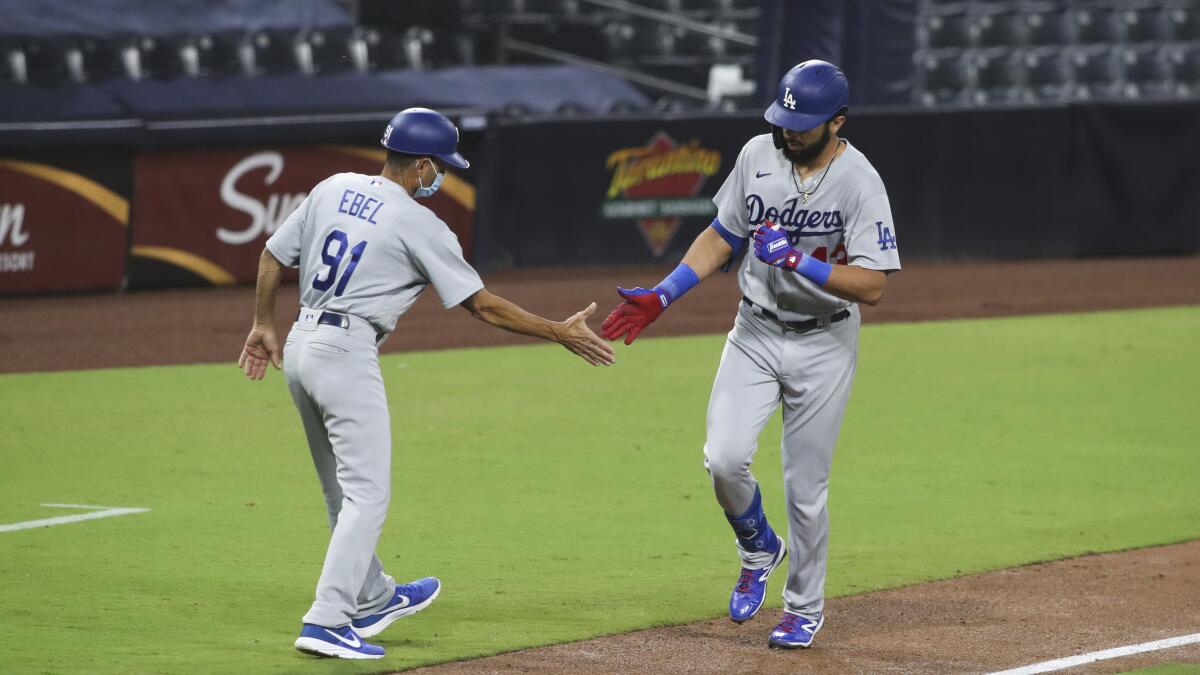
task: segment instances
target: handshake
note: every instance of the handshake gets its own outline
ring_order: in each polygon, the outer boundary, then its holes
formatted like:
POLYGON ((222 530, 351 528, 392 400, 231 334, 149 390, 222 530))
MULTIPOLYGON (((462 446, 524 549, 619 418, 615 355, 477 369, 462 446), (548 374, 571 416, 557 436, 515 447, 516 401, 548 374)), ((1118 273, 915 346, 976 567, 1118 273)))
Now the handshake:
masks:
MULTIPOLYGON (((629 289, 618 287, 618 293, 624 301, 607 316, 602 325, 602 336, 609 341, 624 337, 625 344, 629 345, 675 301, 699 282, 700 278, 688 264, 682 263, 658 285, 650 289, 639 287, 629 289)), ((794 247, 780 226, 766 221, 758 226, 753 233, 755 257, 766 264, 800 274, 822 287, 830 274, 830 265, 809 256, 794 247)))

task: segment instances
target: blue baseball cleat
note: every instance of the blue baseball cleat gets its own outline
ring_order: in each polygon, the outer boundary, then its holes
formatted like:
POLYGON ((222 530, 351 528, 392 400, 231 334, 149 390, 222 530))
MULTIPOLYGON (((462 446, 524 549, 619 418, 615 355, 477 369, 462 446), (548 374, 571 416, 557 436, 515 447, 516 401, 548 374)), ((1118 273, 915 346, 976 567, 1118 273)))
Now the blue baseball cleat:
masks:
POLYGON ((823 625, 824 619, 822 614, 813 619, 785 611, 782 618, 769 636, 769 647, 789 649, 802 648, 809 648, 816 634, 823 625))
POLYGON ((750 619, 759 611, 764 601, 767 582, 770 575, 782 562, 786 556, 786 547, 782 538, 776 536, 777 549, 768 566, 761 569, 751 569, 743 567, 737 583, 730 596, 729 607, 730 618, 737 623, 742 623, 750 619))
POLYGON ((402 585, 398 585, 390 602, 377 613, 352 620, 352 625, 358 634, 368 638, 377 635, 398 619, 418 612, 429 606, 440 592, 441 582, 435 577, 427 577, 402 585))
POLYGON ((366 642, 348 625, 337 628, 331 628, 305 623, 294 647, 302 652, 318 656, 348 659, 381 659, 385 654, 384 648, 366 642))

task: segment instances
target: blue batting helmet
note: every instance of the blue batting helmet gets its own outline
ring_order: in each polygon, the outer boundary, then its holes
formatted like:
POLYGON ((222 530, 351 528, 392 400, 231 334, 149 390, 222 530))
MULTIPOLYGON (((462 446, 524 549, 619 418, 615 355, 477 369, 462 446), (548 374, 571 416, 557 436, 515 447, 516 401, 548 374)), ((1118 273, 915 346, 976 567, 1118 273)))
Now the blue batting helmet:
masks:
POLYGON ((391 150, 401 153, 435 157, 461 169, 469 168, 470 164, 457 150, 459 131, 446 116, 436 111, 426 108, 415 107, 406 109, 396 114, 387 126, 381 139, 381 145, 391 150))
POLYGON ((821 125, 843 108, 848 107, 848 80, 837 66, 821 60, 809 60, 795 66, 784 75, 779 84, 776 98, 764 113, 764 118, 773 125, 795 131, 806 131, 821 125))

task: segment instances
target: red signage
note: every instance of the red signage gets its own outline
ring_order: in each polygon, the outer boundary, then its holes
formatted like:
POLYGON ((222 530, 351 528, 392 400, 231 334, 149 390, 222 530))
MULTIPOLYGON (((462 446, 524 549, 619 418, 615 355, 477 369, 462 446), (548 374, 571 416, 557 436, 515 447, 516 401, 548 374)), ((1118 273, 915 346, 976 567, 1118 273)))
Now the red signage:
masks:
MULTIPOLYGON (((379 149, 352 146, 324 145, 265 148, 144 152, 135 160, 132 257, 153 259, 190 272, 214 285, 255 281, 258 259, 265 243, 317 183, 338 172, 353 172, 374 175, 382 168, 385 152, 379 149)), ((439 193, 424 202, 454 230, 468 252, 475 205, 474 187, 452 174, 448 174, 439 193)), ((152 285, 154 280, 137 280, 139 285, 152 285)))
POLYGON ((48 291, 111 290, 119 287, 124 273, 129 205, 127 199, 88 177, 50 164, 0 158, 0 295, 48 291))

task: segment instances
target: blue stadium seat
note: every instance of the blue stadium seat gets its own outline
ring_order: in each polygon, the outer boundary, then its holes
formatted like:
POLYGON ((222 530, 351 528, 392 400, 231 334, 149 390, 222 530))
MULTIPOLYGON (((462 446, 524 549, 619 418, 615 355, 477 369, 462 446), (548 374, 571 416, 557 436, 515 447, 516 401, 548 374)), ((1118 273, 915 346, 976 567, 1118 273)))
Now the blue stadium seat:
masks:
POLYGON ((1180 96, 1200 96, 1200 44, 1172 44, 1164 48, 1164 57, 1166 64, 1169 69, 1175 93, 1180 96))
POLYGON ((1092 47, 1076 49, 1068 53, 1068 61, 1071 69, 1072 97, 1077 100, 1108 99, 1119 98, 1124 94, 1121 80, 1122 54, 1107 45, 1098 45, 1092 47))
POLYGON ((1071 93, 1070 87, 1071 81, 1067 55, 1054 48, 1045 48, 1025 51, 1015 60, 1020 68, 1024 91, 1023 96, 1027 101, 1058 102, 1067 100, 1071 93))
POLYGON ((1126 95, 1132 98, 1159 98, 1170 95, 1172 91, 1170 71, 1162 50, 1156 43, 1127 48, 1121 51, 1121 56, 1126 86, 1126 95))
POLYGON ((1173 40, 1181 42, 1195 41, 1200 40, 1200 4, 1192 2, 1172 7, 1166 10, 1166 20, 1170 34, 1173 40))
POLYGON ((918 46, 931 49, 944 48, 963 48, 970 45, 970 29, 969 14, 960 11, 925 15, 918 20, 918 46))
POLYGON ((971 26, 971 32, 974 44, 981 47, 1012 47, 1024 43, 1024 23, 1020 14, 1016 9, 1002 8, 980 12, 974 16, 971 26))
POLYGON ((389 70, 407 68, 411 66, 403 37, 390 31, 384 31, 373 29, 363 29, 360 34, 361 39, 366 45, 368 57, 368 66, 370 70, 389 70))
POLYGON ((1021 100, 1021 70, 1015 62, 1016 56, 1009 50, 1002 48, 978 51, 969 58, 969 66, 973 73, 974 87, 969 95, 971 102, 977 105, 985 105, 997 103, 1013 103, 1021 100))
POLYGON ((967 101, 967 90, 971 83, 971 75, 964 62, 962 53, 956 50, 945 52, 928 52, 920 54, 915 58, 920 85, 917 91, 918 103, 925 106, 962 103, 967 101))
POLYGON ((1152 42, 1161 42, 1169 38, 1169 33, 1167 21, 1164 10, 1158 3, 1137 7, 1131 7, 1123 9, 1119 12, 1119 19, 1122 23, 1126 41, 1131 43, 1152 42))
POLYGON ((331 73, 351 71, 368 72, 370 64, 370 47, 361 29, 314 30, 308 34, 307 40, 312 46, 315 65, 317 73, 331 73))
POLYGON ((1074 39, 1073 23, 1067 10, 1060 8, 1054 8, 1043 11, 1030 11, 1023 13, 1025 25, 1024 31, 1028 44, 1036 46, 1063 45, 1072 43, 1074 39))
POLYGON ((1119 42, 1123 40, 1125 23, 1119 19, 1119 13, 1111 7, 1098 6, 1086 4, 1075 8, 1070 14, 1070 20, 1073 24, 1073 30, 1076 41, 1081 44, 1102 44, 1119 42))

